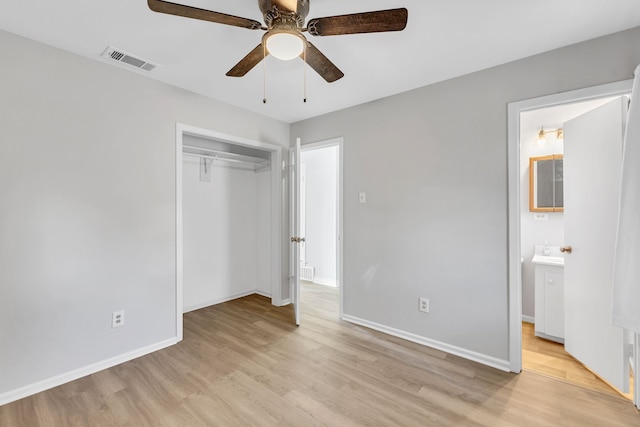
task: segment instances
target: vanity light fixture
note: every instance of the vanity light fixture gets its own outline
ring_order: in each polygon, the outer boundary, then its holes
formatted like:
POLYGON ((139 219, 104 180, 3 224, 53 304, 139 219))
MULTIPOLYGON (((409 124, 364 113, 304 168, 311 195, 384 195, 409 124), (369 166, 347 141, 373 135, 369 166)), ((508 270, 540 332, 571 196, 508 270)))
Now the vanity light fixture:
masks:
POLYGON ((541 144, 545 143, 547 139, 547 135, 554 135, 556 140, 562 140, 563 138, 563 130, 562 128, 547 130, 545 130, 543 126, 538 133, 538 143, 541 144))

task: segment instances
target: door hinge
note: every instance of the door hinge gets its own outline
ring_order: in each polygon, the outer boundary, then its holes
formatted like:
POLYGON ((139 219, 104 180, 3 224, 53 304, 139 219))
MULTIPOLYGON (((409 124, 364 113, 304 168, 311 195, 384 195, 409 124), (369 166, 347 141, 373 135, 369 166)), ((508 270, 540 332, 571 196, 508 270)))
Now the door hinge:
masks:
POLYGON ((627 357, 632 358, 634 357, 634 344, 632 343, 627 343, 625 347, 625 352, 627 356, 627 357))

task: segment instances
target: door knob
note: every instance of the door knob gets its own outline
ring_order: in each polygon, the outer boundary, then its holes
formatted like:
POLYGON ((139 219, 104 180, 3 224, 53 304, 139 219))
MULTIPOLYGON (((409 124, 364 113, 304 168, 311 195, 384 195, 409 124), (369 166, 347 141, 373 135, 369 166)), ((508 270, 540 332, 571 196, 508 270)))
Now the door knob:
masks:
POLYGON ((570 246, 563 246, 565 247, 561 247, 560 250, 562 253, 566 253, 568 254, 572 253, 572 247, 570 246))

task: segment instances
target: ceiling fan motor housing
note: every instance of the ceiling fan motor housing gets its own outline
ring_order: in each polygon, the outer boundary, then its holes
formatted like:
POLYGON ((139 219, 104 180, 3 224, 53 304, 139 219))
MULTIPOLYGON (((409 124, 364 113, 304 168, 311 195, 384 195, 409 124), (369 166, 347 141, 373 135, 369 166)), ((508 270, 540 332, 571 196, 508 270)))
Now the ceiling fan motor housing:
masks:
POLYGON ((295 30, 299 30, 303 28, 306 17, 309 11, 309 0, 259 0, 259 7, 263 15, 265 23, 269 29, 276 28, 295 30))

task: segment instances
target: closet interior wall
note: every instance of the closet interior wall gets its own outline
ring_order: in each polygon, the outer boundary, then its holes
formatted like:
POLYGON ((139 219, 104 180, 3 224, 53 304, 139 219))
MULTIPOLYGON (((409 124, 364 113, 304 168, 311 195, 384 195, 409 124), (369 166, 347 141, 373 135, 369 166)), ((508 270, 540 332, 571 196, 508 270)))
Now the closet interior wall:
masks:
MULTIPOLYGON (((203 152, 203 157, 183 153, 183 310, 187 312, 254 293, 271 296, 270 230, 271 212, 270 168, 260 167, 243 162, 211 159, 217 155, 203 152), (200 179, 202 157, 206 161, 210 179, 205 181, 200 179)), ((183 146, 205 147, 209 144, 218 150, 221 144, 192 136, 184 136, 183 146)))

